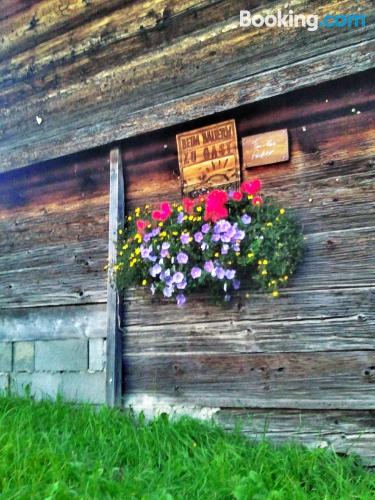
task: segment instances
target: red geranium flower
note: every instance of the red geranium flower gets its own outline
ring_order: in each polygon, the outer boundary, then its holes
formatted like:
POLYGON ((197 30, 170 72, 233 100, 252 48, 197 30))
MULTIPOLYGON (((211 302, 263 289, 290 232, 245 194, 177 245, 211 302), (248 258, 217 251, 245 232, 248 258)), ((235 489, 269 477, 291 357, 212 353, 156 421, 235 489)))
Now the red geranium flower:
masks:
POLYGON ((254 195, 259 192, 262 186, 261 181, 258 179, 253 179, 255 180, 244 182, 243 182, 241 186, 241 190, 242 192, 250 195, 254 195))
POLYGON ((261 196, 255 196, 252 200, 253 205, 256 206, 261 205, 263 202, 263 200, 261 196))
POLYGON ((148 222, 140 219, 138 221, 137 219, 136 225, 137 229, 140 234, 142 234, 146 228, 148 224, 148 222))
POLYGON ((228 196, 225 191, 217 190, 213 190, 207 197, 205 214, 204 219, 207 221, 217 222, 219 220, 228 217, 228 210, 225 205, 228 200, 228 196))
POLYGON ((161 205, 161 211, 163 220, 165 220, 169 218, 173 211, 171 206, 169 202, 162 202, 161 205))
POLYGON ((170 203, 168 202, 162 202, 160 206, 161 210, 154 210, 152 213, 152 218, 156 221, 164 221, 168 219, 172 213, 172 209, 170 203))
POLYGON ((241 201, 243 197, 243 194, 239 191, 234 191, 232 194, 232 199, 235 201, 241 201))
POLYGON ((154 210, 152 213, 152 218, 156 221, 161 221, 162 219, 162 215, 160 210, 154 210))
POLYGON ((183 204, 184 209, 187 213, 191 213, 194 208, 195 204, 195 200, 188 198, 184 198, 182 202, 183 204))

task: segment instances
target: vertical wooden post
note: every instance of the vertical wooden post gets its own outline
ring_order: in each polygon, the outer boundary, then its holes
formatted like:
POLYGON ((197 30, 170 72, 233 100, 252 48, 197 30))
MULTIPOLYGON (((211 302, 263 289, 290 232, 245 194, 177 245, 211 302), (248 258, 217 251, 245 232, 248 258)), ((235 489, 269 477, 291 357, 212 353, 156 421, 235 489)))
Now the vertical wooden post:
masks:
POLYGON ((122 303, 122 298, 118 292, 114 281, 113 268, 117 260, 117 253, 118 231, 120 225, 123 221, 125 207, 124 184, 121 151, 121 148, 116 146, 110 150, 110 191, 109 214, 109 240, 108 244, 109 252, 108 284, 107 293, 107 352, 106 375, 106 397, 108 406, 120 406, 122 399, 122 333, 120 327, 122 303))

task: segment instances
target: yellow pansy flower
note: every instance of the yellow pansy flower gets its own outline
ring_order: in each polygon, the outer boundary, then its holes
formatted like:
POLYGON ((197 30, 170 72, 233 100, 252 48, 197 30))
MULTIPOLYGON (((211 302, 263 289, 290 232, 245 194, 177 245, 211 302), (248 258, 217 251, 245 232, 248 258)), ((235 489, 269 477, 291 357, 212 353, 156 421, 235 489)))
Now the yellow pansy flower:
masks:
POLYGON ((196 210, 198 213, 202 212, 202 208, 203 207, 199 206, 197 208, 196 206, 196 210))
POLYGON ((266 275, 268 274, 267 270, 264 269, 261 274, 265 276, 266 275))
POLYGON ((285 209, 283 208, 280 209, 280 213, 281 215, 285 214, 285 209))
POLYGON ((264 264, 262 265, 268 265, 268 260, 266 259, 264 259, 262 263, 264 264))
POLYGON ((276 290, 272 292, 273 297, 277 298, 279 296, 279 292, 276 290))
POLYGON ((142 282, 142 286, 146 286, 147 285, 147 281, 145 278, 142 282))

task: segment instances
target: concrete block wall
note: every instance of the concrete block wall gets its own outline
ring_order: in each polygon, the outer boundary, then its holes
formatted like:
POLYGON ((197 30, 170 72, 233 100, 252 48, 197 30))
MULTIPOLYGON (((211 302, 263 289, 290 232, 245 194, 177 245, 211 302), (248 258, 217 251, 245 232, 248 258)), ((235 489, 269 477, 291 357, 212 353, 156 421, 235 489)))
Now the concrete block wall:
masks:
POLYGON ((65 400, 98 404, 106 403, 106 386, 105 365, 106 341, 102 338, 88 339, 41 340, 29 341, 0 342, 0 391, 8 390, 18 394, 25 394, 25 390, 29 390, 31 394, 38 398, 55 398, 60 393, 65 400))

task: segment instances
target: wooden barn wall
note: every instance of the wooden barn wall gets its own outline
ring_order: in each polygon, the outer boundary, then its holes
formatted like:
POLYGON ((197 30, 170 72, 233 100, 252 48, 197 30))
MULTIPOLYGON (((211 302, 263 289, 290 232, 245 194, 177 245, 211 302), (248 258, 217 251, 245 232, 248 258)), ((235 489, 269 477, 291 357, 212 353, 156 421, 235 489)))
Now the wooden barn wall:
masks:
POLYGON ((325 81, 331 80, 375 67, 375 14, 372 0, 290 0, 286 6, 296 13, 313 13, 321 16, 334 13, 344 14, 361 12, 366 14, 366 27, 353 29, 241 29, 239 25, 239 11, 244 8, 262 14, 285 9, 285 0, 89 0, 1 0, 0 14, 0 172, 65 155, 207 115, 325 81))
POLYGON ((105 267, 108 250, 109 159, 109 150, 106 148, 12 171, 0 175, 0 340, 16 341, 40 339, 105 337, 106 277, 105 267))
POLYGON ((368 462, 375 463, 375 318, 374 310, 375 274, 374 231, 375 71, 368 71, 352 77, 293 92, 198 121, 133 139, 125 142, 123 156, 127 206, 131 208, 144 203, 180 198, 175 133, 224 118, 236 118, 239 137, 287 127, 290 135, 291 157, 289 162, 271 166, 257 167, 243 173, 245 178, 258 176, 263 180, 265 192, 274 195, 297 215, 306 236, 305 260, 278 300, 256 292, 248 300, 242 291, 229 307, 222 308, 211 305, 204 294, 196 298, 190 298, 186 307, 180 311, 171 301, 157 301, 137 290, 129 290, 125 298, 124 327, 124 370, 126 403, 140 409, 175 408, 212 414, 224 425, 232 427, 238 418, 245 419, 245 431, 252 435, 263 432, 266 416, 270 433, 275 439, 298 438, 307 443, 334 444, 337 450, 360 452, 368 462))

